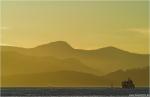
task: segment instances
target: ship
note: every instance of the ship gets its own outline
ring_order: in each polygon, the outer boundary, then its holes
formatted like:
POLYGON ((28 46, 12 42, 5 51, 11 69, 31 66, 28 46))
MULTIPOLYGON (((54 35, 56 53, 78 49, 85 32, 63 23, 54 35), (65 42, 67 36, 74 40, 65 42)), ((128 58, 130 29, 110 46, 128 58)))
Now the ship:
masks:
POLYGON ((135 87, 135 85, 133 81, 129 78, 127 79, 129 80, 122 81, 121 85, 122 83, 122 88, 130 89, 134 89, 135 87))

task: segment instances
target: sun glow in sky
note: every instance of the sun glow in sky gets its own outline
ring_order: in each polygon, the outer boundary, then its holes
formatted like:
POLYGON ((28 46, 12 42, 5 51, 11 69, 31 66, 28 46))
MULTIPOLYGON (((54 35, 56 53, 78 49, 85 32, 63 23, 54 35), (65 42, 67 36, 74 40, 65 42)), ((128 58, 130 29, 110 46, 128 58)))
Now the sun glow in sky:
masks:
POLYGON ((87 49, 94 49, 103 47, 108 46, 113 46, 129 51, 139 53, 148 53, 148 1, 85 1, 47 1, 39 1, 41 0, 35 1, 3 1, 1 5, 1 14, 2 26, 0 27, 1 31, 2 39, 2 44, 4 44, 25 47, 34 47, 41 44, 60 40, 65 41, 72 45, 74 48, 87 49))

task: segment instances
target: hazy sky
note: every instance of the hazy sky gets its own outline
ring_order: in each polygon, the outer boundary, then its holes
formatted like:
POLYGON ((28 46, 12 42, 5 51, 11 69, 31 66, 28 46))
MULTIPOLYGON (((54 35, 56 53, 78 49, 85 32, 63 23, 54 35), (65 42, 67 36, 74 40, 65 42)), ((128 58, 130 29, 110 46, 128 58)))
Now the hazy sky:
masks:
POLYGON ((114 46, 128 51, 140 53, 148 53, 148 2, 140 1, 120 1, 122 2, 116 1, 105 1, 107 2, 101 1, 60 1, 38 1, 32 0, 30 1, 21 1, 23 2, 15 1, 3 1, 1 5, 2 10, 2 26, 0 27, 1 31, 2 38, 2 42, 1 44, 18 46, 25 47, 34 47, 41 44, 60 40, 65 41, 75 48, 86 49, 94 49, 103 47, 108 46, 114 46))

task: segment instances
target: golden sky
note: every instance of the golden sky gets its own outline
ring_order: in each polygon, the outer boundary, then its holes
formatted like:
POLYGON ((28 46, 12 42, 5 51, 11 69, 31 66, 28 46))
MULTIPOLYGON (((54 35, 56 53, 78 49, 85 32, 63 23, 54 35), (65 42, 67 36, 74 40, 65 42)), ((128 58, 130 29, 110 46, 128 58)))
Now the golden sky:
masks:
POLYGON ((139 53, 148 53, 148 1, 106 1, 88 1, 84 0, 82 1, 78 0, 70 1, 47 1, 49 0, 42 1, 38 0, 24 1, 23 0, 19 1, 12 1, 6 0, 1 3, 1 25, 0 29, 1 29, 2 40, 1 44, 25 47, 34 47, 41 44, 60 40, 65 41, 75 48, 86 49, 94 49, 109 46, 113 46, 129 51, 139 53))

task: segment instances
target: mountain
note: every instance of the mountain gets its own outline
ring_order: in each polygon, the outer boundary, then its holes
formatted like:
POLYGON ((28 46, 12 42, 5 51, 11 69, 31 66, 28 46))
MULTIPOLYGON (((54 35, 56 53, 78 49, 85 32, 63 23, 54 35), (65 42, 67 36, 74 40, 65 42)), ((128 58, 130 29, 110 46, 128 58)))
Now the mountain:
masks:
POLYGON ((46 44, 45 44, 35 47, 37 49, 43 49, 54 50, 58 51, 57 50, 59 51, 64 50, 72 50, 73 48, 67 43, 63 41, 55 41, 57 42, 53 42, 46 44))
POLYGON ((79 71, 91 73, 93 73, 96 71, 93 69, 88 67, 78 60, 70 58, 66 59, 60 59, 48 56, 43 57, 39 56, 34 56, 24 55, 20 53, 13 51, 5 51, 1 52, 2 71, 2 75, 10 75, 27 74, 32 74, 37 73, 52 72, 65 70, 75 71, 79 71))
POLYGON ((56 41, 58 42, 54 42, 38 46, 29 50, 32 52, 29 52, 35 54, 33 55, 44 56, 53 56, 59 58, 64 58, 62 59, 67 58, 69 58, 74 55, 75 51, 68 43, 61 41, 56 41))
MULTIPOLYGON (((29 56, 40 57, 51 57, 56 58, 61 60, 70 59, 74 59, 79 61, 83 64, 90 68, 94 69, 97 73, 99 75, 107 74, 108 73, 121 69, 125 70, 126 69, 141 68, 149 65, 149 55, 147 54, 137 54, 129 52, 113 47, 107 47, 94 50, 86 50, 76 49, 72 48, 69 44, 63 41, 58 41, 46 44, 45 44, 32 48, 24 49, 26 48, 18 48, 18 46, 15 50, 15 47, 7 47, 3 46, 1 47, 2 51, 2 52, 6 50, 6 54, 8 51, 13 51, 19 53, 23 55, 29 56)), ((7 57, 7 53, 6 55, 6 59, 7 57)))
POLYGON ((111 87, 112 84, 115 87, 121 87, 121 83, 123 80, 127 80, 129 76, 132 79, 135 84, 136 87, 148 87, 149 85, 149 68, 147 67, 143 67, 145 68, 136 69, 132 69, 124 71, 123 70, 119 70, 108 74, 104 76, 97 76, 92 74, 80 72, 72 71, 65 71, 49 72, 32 74, 28 74, 12 75, 2 76, 2 86, 5 87, 15 87, 13 86, 22 87, 111 87))
POLYGON ((85 52, 77 56, 75 56, 75 58, 81 61, 85 64, 86 64, 90 67, 92 67, 96 69, 96 68, 100 71, 101 71, 105 74, 109 72, 107 71, 111 72, 115 71, 119 69, 123 69, 123 70, 127 69, 140 68, 147 66, 148 66, 149 62, 149 55, 143 54, 138 54, 132 53, 125 51, 119 49, 114 47, 108 47, 104 48, 95 50, 90 50, 92 51, 85 52))
POLYGON ((129 77, 134 80, 135 84, 138 86, 148 86, 149 82, 149 54, 137 54, 126 51, 113 47, 107 47, 94 50, 87 50, 75 49, 65 42, 60 41, 45 44, 32 48, 26 48, 7 46, 1 46, 1 64, 2 76, 1 74, 2 80, 2 86, 53 86, 81 86, 110 86, 111 83, 115 86, 120 86, 120 82, 127 79, 129 77))
POLYGON ((19 86, 28 87, 26 86, 31 87, 80 87, 85 86, 83 87, 92 86, 99 86, 104 84, 102 83, 106 83, 106 80, 104 80, 97 76, 90 74, 81 72, 71 71, 58 71, 56 72, 50 72, 34 74, 19 75, 7 76, 3 76, 2 79, 2 86, 5 87, 5 86, 8 87, 16 86, 21 87, 19 86))
POLYGON ((120 86, 120 82, 124 81, 122 80, 127 80, 129 78, 133 80, 136 86, 149 86, 150 81, 149 78, 149 66, 147 67, 140 68, 125 70, 118 70, 116 71, 103 76, 101 78, 108 80, 113 84, 116 86, 116 85, 119 86, 120 86))

